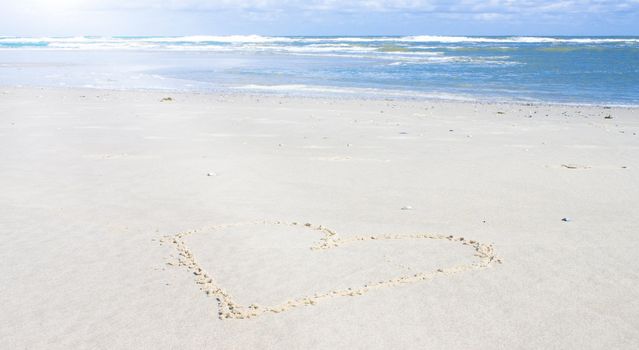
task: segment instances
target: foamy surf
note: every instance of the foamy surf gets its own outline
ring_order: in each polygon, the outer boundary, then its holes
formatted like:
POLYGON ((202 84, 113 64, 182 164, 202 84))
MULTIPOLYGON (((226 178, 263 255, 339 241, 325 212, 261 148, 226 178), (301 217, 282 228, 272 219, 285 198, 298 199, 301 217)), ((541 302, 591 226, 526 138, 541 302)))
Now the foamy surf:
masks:
POLYGON ((330 44, 339 43, 343 44, 354 43, 365 44, 394 42, 399 43, 436 43, 440 44, 453 43, 527 43, 532 44, 555 43, 580 44, 612 44, 616 43, 639 44, 639 38, 633 37, 537 37, 480 37, 458 36, 438 36, 424 35, 393 37, 279 37, 255 35, 238 35, 220 36, 197 35, 193 36, 169 37, 88 37, 84 36, 76 37, 0 37, 0 47, 11 45, 15 47, 43 46, 50 48, 67 48, 84 49, 88 47, 93 49, 102 47, 109 48, 116 46, 120 48, 166 48, 170 46, 174 49, 176 43, 186 47, 193 45, 204 48, 221 44, 269 44, 276 45, 299 44, 330 44))
POLYGON ((359 97, 380 98, 390 97, 409 98, 430 99, 437 100, 458 101, 471 102, 477 99, 469 95, 445 93, 430 93, 418 92, 407 90, 368 88, 344 87, 323 86, 317 85, 293 84, 269 85, 247 84, 249 85, 234 86, 230 89, 246 92, 281 93, 296 95, 332 96, 336 95, 341 96, 359 97))

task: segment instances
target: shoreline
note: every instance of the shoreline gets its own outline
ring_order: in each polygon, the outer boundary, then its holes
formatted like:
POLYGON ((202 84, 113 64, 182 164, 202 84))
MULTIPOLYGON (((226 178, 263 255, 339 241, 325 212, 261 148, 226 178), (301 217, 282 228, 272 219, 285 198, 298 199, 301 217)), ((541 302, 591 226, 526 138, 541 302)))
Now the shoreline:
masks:
POLYGON ((92 87, 60 86, 56 87, 50 86, 12 85, 0 85, 0 92, 15 90, 38 91, 79 92, 125 93, 157 94, 186 96, 235 97, 284 99, 295 100, 340 101, 396 102, 401 103, 430 103, 472 105, 531 107, 579 108, 580 107, 591 108, 639 110, 639 104, 622 104, 591 102, 593 103, 579 103, 536 101, 518 101, 482 99, 475 100, 436 98, 424 98, 404 96, 386 97, 379 95, 373 95, 365 96, 350 94, 320 95, 309 95, 272 92, 273 93, 262 93, 224 88, 217 91, 206 91, 153 88, 114 88, 92 87))
POLYGON ((197 90, 204 92, 239 89, 244 93, 263 93, 305 95, 317 97, 344 98, 344 93, 356 98, 380 98, 466 100, 493 102, 616 105, 639 105, 639 97, 633 88, 639 84, 637 72, 627 62, 637 58, 637 38, 627 41, 620 39, 588 38, 563 40, 554 38, 513 38, 506 40, 484 38, 418 36, 407 42, 395 37, 377 41, 373 38, 324 38, 302 37, 293 39, 250 36, 209 37, 167 37, 110 38, 96 37, 64 38, 32 38, 0 39, 0 46, 12 47, 0 50, 0 77, 8 86, 17 84, 85 86, 127 88, 160 87, 178 91, 197 90), (34 51, 29 47, 41 47, 34 51))

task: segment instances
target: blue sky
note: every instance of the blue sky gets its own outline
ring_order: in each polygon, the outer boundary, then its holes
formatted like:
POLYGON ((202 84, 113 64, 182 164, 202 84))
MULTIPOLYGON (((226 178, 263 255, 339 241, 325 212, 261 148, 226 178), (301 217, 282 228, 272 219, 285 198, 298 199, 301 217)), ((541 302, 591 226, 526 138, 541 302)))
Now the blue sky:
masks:
POLYGON ((342 0, 166 0, 162 1, 144 0, 0 0, 0 35, 9 36, 137 35, 255 34, 268 35, 411 35, 421 34, 444 35, 639 35, 639 0, 584 0, 580 1, 516 0, 366 0, 356 1, 342 0))

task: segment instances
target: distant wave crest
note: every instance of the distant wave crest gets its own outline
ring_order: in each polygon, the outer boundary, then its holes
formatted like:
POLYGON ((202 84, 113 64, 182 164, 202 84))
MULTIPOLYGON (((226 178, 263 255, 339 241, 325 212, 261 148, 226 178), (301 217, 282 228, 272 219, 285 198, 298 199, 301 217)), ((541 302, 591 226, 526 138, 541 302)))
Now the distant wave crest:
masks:
MULTIPOLYGON (((218 44, 265 44, 280 45, 294 43, 298 44, 337 43, 386 43, 391 42, 404 43, 528 43, 532 44, 539 43, 605 44, 610 43, 639 43, 639 38, 635 37, 530 37, 526 36, 498 37, 441 36, 423 35, 396 37, 281 37, 254 35, 237 35, 221 36, 197 35, 195 36, 167 37, 30 37, 0 37, 0 46, 10 44, 14 47, 27 47, 37 44, 46 44, 46 47, 53 48, 81 49, 112 48, 167 48, 172 44, 182 44, 186 47, 191 44, 204 48, 218 44)), ((170 47, 175 49, 175 45, 170 47)))

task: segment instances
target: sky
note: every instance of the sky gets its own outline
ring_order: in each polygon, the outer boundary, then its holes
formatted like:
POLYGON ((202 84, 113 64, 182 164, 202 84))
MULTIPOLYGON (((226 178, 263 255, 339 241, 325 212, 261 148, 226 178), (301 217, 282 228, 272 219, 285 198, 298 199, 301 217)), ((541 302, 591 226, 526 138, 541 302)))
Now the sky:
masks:
POLYGON ((0 36, 71 36, 92 35, 103 36, 126 35, 130 36, 155 35, 179 36, 184 35, 354 35, 615 35, 639 35, 639 0, 484 0, 361 0, 357 1, 341 0, 124 0, 0 0, 0 36))

